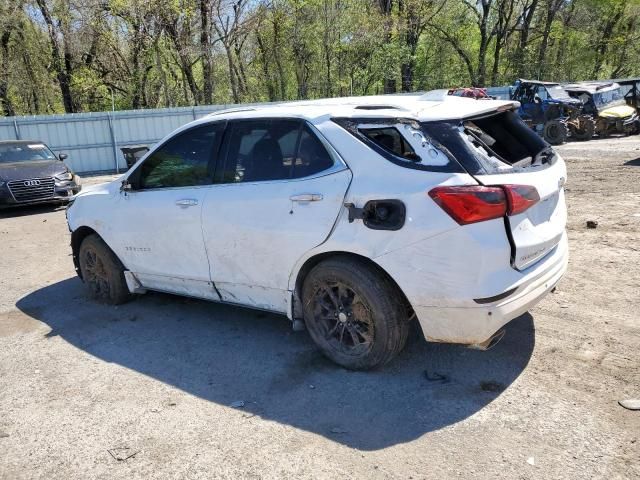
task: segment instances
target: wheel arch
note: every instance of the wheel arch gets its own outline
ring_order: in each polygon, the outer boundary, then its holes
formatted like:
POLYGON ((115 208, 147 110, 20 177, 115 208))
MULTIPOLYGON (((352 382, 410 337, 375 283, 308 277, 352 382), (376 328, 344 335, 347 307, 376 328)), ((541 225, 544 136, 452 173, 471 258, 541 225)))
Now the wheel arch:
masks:
POLYGON ((292 310, 292 319, 303 319, 301 292, 304 281, 311 270, 320 263, 331 258, 342 257, 356 260, 364 265, 370 266, 391 283, 402 297, 402 301, 407 307, 408 317, 412 316, 414 312, 411 304, 401 288, 392 276, 382 267, 370 258, 363 255, 347 251, 329 251, 316 254, 307 259, 297 271, 294 287, 292 294, 293 305, 292 310))

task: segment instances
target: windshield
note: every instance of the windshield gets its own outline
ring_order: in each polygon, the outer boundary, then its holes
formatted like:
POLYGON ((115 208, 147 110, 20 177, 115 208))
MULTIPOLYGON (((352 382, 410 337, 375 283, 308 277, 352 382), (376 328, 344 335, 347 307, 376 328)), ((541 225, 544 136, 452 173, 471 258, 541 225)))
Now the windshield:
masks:
POLYGON ((617 105, 623 105, 626 103, 621 91, 620 88, 606 91, 600 91, 593 94, 593 100, 595 104, 596 108, 600 110, 605 108, 617 105))
POLYGON ((553 99, 562 100, 568 99, 572 98, 569 95, 562 86, 558 85, 554 86, 548 86, 546 87, 550 97, 553 99))
POLYGON ((10 163, 47 160, 54 160, 56 159, 55 155, 51 152, 47 146, 41 143, 10 143, 8 144, 0 144, 0 163, 10 163))

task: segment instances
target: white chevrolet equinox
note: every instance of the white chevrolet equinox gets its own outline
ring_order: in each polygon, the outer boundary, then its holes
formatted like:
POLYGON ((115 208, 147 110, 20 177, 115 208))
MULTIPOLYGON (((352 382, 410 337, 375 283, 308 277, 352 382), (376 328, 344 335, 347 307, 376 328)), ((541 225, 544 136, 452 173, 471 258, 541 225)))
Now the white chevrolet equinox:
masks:
POLYGON ((553 288, 566 270, 568 255, 564 185, 567 176, 564 161, 514 114, 517 102, 456 98, 434 92, 421 96, 368 97, 286 104, 224 111, 190 123, 164 138, 117 181, 84 189, 67 210, 75 268, 95 298, 115 305, 149 289, 284 313, 300 328, 303 324, 324 354, 346 368, 365 369, 385 364, 404 348, 411 321, 416 317, 428 341, 459 343, 486 349, 502 337, 504 325, 536 304, 553 288))

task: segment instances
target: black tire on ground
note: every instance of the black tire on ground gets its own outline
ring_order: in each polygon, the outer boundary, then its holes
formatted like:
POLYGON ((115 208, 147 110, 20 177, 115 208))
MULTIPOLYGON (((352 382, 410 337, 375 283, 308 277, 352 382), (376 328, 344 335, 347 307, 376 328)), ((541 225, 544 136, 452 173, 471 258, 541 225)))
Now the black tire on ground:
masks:
POLYGON ((305 324, 313 340, 328 358, 348 369, 369 369, 383 365, 395 357, 405 346, 410 326, 404 296, 393 283, 374 267, 356 259, 345 257, 336 257, 321 262, 311 270, 305 279, 302 291, 303 309, 305 324))
POLYGON ((596 125, 594 120, 590 118, 582 118, 579 122, 579 128, 572 129, 572 136, 577 140, 581 141, 585 141, 590 140, 594 136, 595 132, 596 125))
POLYGON ((91 297, 101 302, 114 305, 124 303, 131 298, 124 275, 124 268, 122 264, 113 252, 97 234, 93 234, 86 237, 82 242, 79 249, 79 264, 83 280, 89 290, 91 297))
POLYGON ((547 121, 544 125, 543 134, 544 139, 551 145, 559 145, 565 142, 568 136, 568 128, 566 124, 559 119, 547 121))
POLYGON ((611 131, 607 128, 603 129, 598 133, 598 135, 599 137, 605 139, 605 138, 609 138, 611 135, 611 131))

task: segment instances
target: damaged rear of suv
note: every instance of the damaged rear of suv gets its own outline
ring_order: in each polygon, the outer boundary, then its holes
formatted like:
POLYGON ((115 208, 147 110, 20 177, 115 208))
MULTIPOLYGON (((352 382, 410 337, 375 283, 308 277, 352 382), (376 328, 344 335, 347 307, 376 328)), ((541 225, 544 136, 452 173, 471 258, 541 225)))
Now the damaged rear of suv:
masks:
POLYGON ((325 355, 347 368, 360 369, 383 365, 403 349, 412 319, 417 318, 428 341, 461 343, 485 349, 500 338, 503 325, 531 308, 559 281, 567 265, 566 212, 563 187, 567 175, 563 160, 515 115, 516 102, 473 100, 429 94, 423 97, 376 97, 308 102, 224 112, 193 122, 167 137, 127 172, 123 179, 79 195, 68 213, 76 269, 96 297, 114 304, 129 299, 132 293, 160 290, 284 313, 298 326, 304 325, 325 355))

